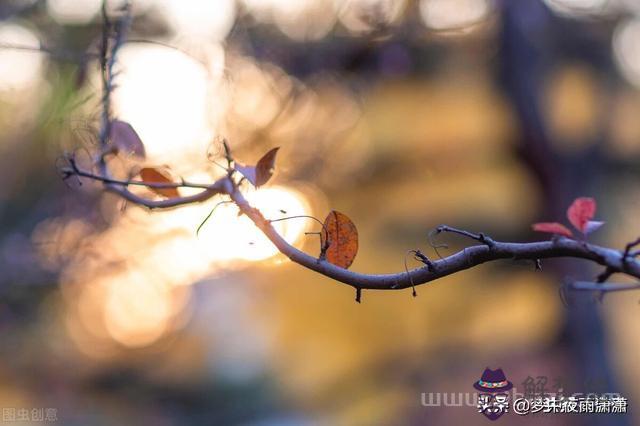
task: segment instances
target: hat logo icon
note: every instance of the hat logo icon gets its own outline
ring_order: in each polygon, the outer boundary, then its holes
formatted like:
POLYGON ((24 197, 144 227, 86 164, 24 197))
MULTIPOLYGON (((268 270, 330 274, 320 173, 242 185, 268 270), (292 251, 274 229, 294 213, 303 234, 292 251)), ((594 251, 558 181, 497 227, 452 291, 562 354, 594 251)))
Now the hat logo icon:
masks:
POLYGON ((496 420, 509 410, 509 396, 508 391, 513 388, 513 384, 507 379, 502 369, 500 368, 493 370, 487 367, 482 374, 481 379, 473 383, 473 387, 481 393, 478 396, 478 411, 491 420, 496 420))

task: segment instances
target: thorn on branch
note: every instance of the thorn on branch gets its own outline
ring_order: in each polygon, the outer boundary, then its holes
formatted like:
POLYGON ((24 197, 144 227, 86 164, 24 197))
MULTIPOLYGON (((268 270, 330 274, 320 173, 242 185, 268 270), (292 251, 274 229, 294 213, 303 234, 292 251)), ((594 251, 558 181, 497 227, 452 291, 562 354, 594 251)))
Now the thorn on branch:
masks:
POLYGON ((534 262, 534 266, 536 271, 542 271, 542 263, 540 259, 535 259, 534 262))

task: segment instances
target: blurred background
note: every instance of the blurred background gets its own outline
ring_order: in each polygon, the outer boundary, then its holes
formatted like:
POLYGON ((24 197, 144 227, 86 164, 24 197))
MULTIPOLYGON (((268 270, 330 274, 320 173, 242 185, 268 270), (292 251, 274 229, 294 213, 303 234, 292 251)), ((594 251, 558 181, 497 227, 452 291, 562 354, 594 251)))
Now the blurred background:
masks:
MULTIPOLYGON (((11 409, 54 408, 59 425, 154 424, 339 425, 458 424, 484 422, 474 407, 424 407, 420 395, 432 392, 471 392, 485 367, 500 368, 521 392, 528 377, 550 392, 619 392, 629 399, 630 412, 640 403, 640 307, 636 293, 608 294, 601 303, 590 294, 566 294, 566 307, 558 291, 567 280, 592 280, 600 270, 576 260, 546 260, 540 273, 530 263, 498 262, 451 276, 411 291, 363 292, 362 304, 355 303, 352 289, 289 263, 230 205, 220 205, 197 237, 196 228, 219 200, 167 211, 149 211, 126 203, 89 182, 62 182, 57 169, 61 154, 75 152, 79 159, 95 149, 101 94, 96 54, 101 32, 100 0, 3 0, 0 5, 0 406, 8 424, 11 409)), ((640 4, 635 0, 553 0, 520 2, 475 0, 134 0, 132 27, 116 63, 113 115, 132 124, 146 145, 147 157, 142 165, 129 158, 112 159, 111 167, 125 175, 132 166, 160 166, 191 181, 210 182, 223 172, 206 157, 216 137, 227 137, 239 161, 252 164, 271 147, 281 146, 276 175, 265 188, 246 194, 269 217, 307 213, 322 220, 331 208, 346 213, 358 226, 361 248, 351 270, 371 273, 402 272, 404 252, 414 248, 436 257, 426 238, 429 230, 442 223, 517 242, 548 238, 529 231, 533 221, 565 221, 565 209, 576 196, 595 196, 605 227, 591 238, 597 243, 620 247, 640 235, 640 190, 640 4)), ((639 424, 632 416, 508 416, 503 424, 639 424)), ((315 254, 320 250, 313 221, 280 221, 277 228, 298 247, 315 254)), ((469 242, 444 236, 450 252, 469 242)), ((121 1, 111 0, 108 8, 116 14, 121 1)), ((43 423, 32 416, 16 423, 43 423)))

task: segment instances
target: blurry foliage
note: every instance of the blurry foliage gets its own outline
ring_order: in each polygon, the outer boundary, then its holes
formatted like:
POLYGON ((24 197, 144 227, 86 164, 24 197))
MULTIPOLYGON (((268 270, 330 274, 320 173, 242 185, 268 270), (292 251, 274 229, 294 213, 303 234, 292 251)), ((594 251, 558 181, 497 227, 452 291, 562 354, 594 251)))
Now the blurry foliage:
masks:
MULTIPOLYGON (((196 239, 195 228, 218 201, 168 212, 147 212, 100 193, 98 185, 82 181, 62 183, 54 168, 58 154, 93 149, 101 94, 92 53, 99 33, 98 7, 60 0, 0 3, 0 27, 15 26, 29 31, 0 40, 33 45, 34 38, 60 56, 0 49, 0 326, 1 330, 0 407, 54 406, 66 424, 141 422, 159 424, 264 423, 397 424, 424 421, 419 392, 438 390, 464 391, 485 365, 530 366, 535 374, 560 365, 558 341, 564 319, 554 277, 533 272, 533 265, 505 264, 466 272, 421 288, 415 300, 406 292, 364 292, 362 305, 354 304, 351 290, 288 263, 228 206, 220 206, 196 239)), ((121 154, 108 160, 125 177, 132 166, 154 171, 153 181, 166 166, 173 176, 207 183, 222 172, 205 154, 216 135, 228 138, 239 158, 254 159, 278 145, 279 172, 253 176, 256 186, 271 178, 263 190, 246 189, 272 218, 307 213, 321 218, 332 208, 346 213, 358 228, 358 255, 350 269, 375 273, 401 270, 403 253, 412 247, 430 254, 426 232, 443 221, 512 240, 531 238, 527 225, 540 218, 544 189, 518 154, 522 129, 497 77, 501 12, 495 1, 241 1, 201 2, 201 12, 166 0, 135 2, 132 39, 156 41, 132 43, 123 48, 113 109, 118 117, 131 124, 148 149, 146 159, 121 154)), ((550 19, 554 30, 539 37, 555 37, 571 55, 553 57, 544 85, 543 114, 557 153, 571 156, 602 143, 608 162, 597 183, 609 225, 601 238, 618 245, 639 228, 633 212, 640 198, 636 186, 640 141, 640 93, 617 75, 611 58, 598 68, 596 63, 615 54, 620 65, 630 57, 616 43, 614 22, 637 18, 634 2, 610 2, 607 7, 579 9, 557 0, 545 2, 559 15, 550 19), (587 56, 579 40, 600 40, 587 56), (581 27, 584 14, 595 19, 581 27)), ((611 296, 604 310, 612 329, 613 357, 634 381, 640 374, 635 364, 637 306, 632 297, 611 296)), ((279 231, 309 252, 318 250, 317 224, 293 220, 278 222, 279 231)), ((219 151, 212 160, 225 161, 219 151)))

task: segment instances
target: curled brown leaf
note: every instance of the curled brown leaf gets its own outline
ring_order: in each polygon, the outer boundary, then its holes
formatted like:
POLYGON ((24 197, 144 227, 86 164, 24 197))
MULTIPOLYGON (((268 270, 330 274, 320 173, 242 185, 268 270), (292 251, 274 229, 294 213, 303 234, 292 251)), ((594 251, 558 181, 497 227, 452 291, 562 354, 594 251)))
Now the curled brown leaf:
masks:
POLYGON ((279 147, 276 147, 267 152, 258 162, 256 166, 256 187, 262 186, 270 179, 274 172, 275 166, 275 161, 276 157, 279 147))
POLYGON ((348 268, 352 263, 356 256, 358 249, 358 233, 355 224, 344 214, 334 210, 329 213, 324 222, 324 227, 322 235, 323 248, 328 240, 328 246, 324 254, 325 258, 328 262, 343 268, 348 268))
POLYGON ((257 188, 267 183, 272 176, 274 171, 276 157, 279 147, 276 147, 267 152, 257 163, 256 166, 244 165, 236 162, 235 169, 241 174, 251 183, 257 188))

